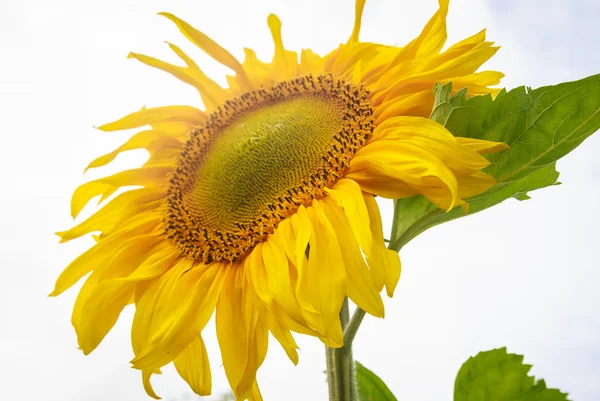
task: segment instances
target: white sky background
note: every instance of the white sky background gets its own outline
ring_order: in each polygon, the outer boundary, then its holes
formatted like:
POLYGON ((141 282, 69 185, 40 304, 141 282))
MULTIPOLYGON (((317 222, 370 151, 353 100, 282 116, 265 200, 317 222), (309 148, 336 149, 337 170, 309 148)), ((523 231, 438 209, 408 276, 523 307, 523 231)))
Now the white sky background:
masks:
MULTIPOLYGON (((0 159, 2 227, 0 239, 0 400, 132 401, 147 400, 138 372, 128 367, 132 354, 128 338, 132 312, 129 308, 99 348, 87 358, 78 350, 69 317, 76 289, 54 300, 46 297, 60 271, 92 242, 87 238, 60 246, 53 232, 70 227, 69 204, 72 191, 86 180, 111 173, 143 160, 143 153, 130 153, 102 171, 83 176, 83 169, 93 158, 118 146, 130 133, 103 133, 92 128, 145 106, 198 103, 197 92, 168 75, 125 58, 130 50, 175 61, 164 43, 165 39, 191 51, 208 74, 222 81, 224 70, 192 47, 170 22, 155 13, 168 10, 200 28, 241 59, 243 46, 254 48, 262 59, 271 57, 272 45, 265 17, 273 11, 282 19, 285 46, 293 50, 309 47, 322 54, 346 40, 352 28, 354 1, 205 1, 111 0, 88 2, 69 0, 1 1, 0 6, 0 96, 2 151, 0 159)), ((431 401, 452 400, 454 376, 462 363, 476 352, 506 345, 510 352, 524 354, 534 373, 579 401, 600 400, 600 280, 598 243, 600 219, 600 133, 558 163, 563 185, 535 192, 527 202, 509 201, 491 210, 431 229, 406 247, 401 254, 404 270, 395 298, 386 301, 386 320, 365 319, 355 344, 355 357, 382 377, 400 400, 431 401)), ((450 44, 488 26, 488 37, 504 47, 487 67, 506 72, 505 87, 527 84, 534 87, 582 78, 600 72, 600 32, 597 25, 600 8, 599 0, 551 1, 453 0, 448 20, 450 44)), ((294 368, 274 341, 258 377, 266 400, 326 400, 323 347, 316 339, 299 337, 300 365, 294 368)), ((367 3, 361 39, 401 45, 417 35, 437 6, 435 0, 411 1, 372 0, 367 3)), ((193 400, 192 394, 171 368, 154 380, 156 390, 167 400, 193 400)), ((208 326, 206 338, 213 369, 213 394, 227 390, 213 327, 208 326)))

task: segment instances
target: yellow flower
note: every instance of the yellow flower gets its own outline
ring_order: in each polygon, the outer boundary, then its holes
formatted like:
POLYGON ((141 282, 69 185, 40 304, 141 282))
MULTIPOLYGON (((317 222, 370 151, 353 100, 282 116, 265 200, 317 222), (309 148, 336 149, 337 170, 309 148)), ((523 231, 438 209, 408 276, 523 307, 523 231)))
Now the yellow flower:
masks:
POLYGON ((243 64, 207 36, 171 14, 164 13, 189 40, 236 74, 227 77, 229 88, 222 88, 205 75, 195 62, 173 44, 168 44, 187 66, 180 67, 134 52, 129 56, 167 72, 198 89, 206 110, 181 105, 143 109, 99 128, 108 131, 146 127, 113 152, 95 159, 88 168, 104 166, 121 152, 144 147, 151 156, 143 166, 83 184, 74 193, 71 207, 74 218, 94 196, 105 200, 122 187, 138 186, 114 197, 98 212, 72 229, 59 233, 63 242, 96 231, 96 244, 72 262, 58 279, 53 295, 58 295, 91 272, 76 299, 72 319, 82 351, 87 354, 94 350, 114 325, 125 305, 136 304, 132 327, 133 367, 141 370, 145 390, 155 398, 149 377, 171 362, 196 393, 203 395, 211 392, 211 373, 201 332, 216 309, 216 328, 226 375, 237 399, 261 400, 255 375, 266 355, 269 332, 279 342, 295 365, 299 359, 292 332, 317 336, 329 347, 340 347, 343 341, 339 313, 345 295, 371 315, 383 317, 384 309, 380 293, 383 288, 392 296, 401 272, 398 254, 385 248, 380 215, 374 195, 393 199, 422 194, 445 211, 464 204, 463 199, 488 189, 495 181, 480 171, 489 164, 480 154, 502 150, 503 144, 453 137, 444 127, 426 118, 432 110, 434 82, 452 81, 456 90, 467 86, 469 95, 495 93, 502 73, 476 70, 497 51, 481 32, 440 52, 445 42, 448 0, 440 0, 440 7, 419 36, 403 48, 358 41, 364 0, 357 0, 354 28, 348 41, 323 57, 305 49, 299 55, 284 48, 277 16, 267 18, 276 48, 271 63, 259 61, 252 50, 246 49, 243 64))

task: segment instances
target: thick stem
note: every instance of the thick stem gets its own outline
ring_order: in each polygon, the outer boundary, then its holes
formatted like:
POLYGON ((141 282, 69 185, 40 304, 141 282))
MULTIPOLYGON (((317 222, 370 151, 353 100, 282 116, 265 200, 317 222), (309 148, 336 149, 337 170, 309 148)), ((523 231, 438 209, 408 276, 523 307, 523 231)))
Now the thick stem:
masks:
POLYGON ((335 357, 334 353, 335 349, 326 347, 326 366, 327 380, 329 391, 329 400, 334 401, 340 401, 339 391, 339 387, 336 382, 336 366, 335 357))
MULTIPOLYGON (((327 367, 328 371, 327 375, 329 388, 330 401, 356 401, 356 385, 354 369, 354 363, 352 355, 351 344, 337 349, 331 348, 327 348, 326 354, 327 358, 327 367)), ((340 321, 344 331, 349 322, 349 306, 348 299, 345 297, 340 313, 340 321)))
POLYGON ((362 321, 366 314, 366 312, 357 306, 349 322, 344 331, 344 346, 351 346, 362 321))
MULTIPOLYGON (((350 374, 351 370, 351 365, 353 363, 351 347, 347 347, 345 343, 344 346, 336 350, 335 349, 336 359, 336 368, 340 369, 341 389, 342 401, 351 400, 352 387, 354 384, 351 379, 352 379, 350 374)), ((345 331, 349 321, 349 304, 347 296, 344 300, 340 314, 340 319, 343 331, 345 331)))

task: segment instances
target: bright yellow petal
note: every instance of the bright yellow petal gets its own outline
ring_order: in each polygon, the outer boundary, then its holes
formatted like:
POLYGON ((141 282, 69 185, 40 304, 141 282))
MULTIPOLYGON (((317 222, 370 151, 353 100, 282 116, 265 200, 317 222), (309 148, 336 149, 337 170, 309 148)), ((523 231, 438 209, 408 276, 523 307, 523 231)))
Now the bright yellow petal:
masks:
MULTIPOLYGON (((131 129, 154 124, 162 124, 170 122, 181 122, 193 124, 201 124, 206 120, 206 116, 202 111, 190 106, 166 106, 147 109, 145 108, 137 112, 132 113, 114 122, 102 125, 98 128, 104 131, 111 131, 131 129)), ((163 129, 154 128, 160 131, 163 129)))
POLYGON ((255 381, 252 387, 251 392, 248 399, 250 401, 263 401, 262 395, 258 386, 257 382, 255 381))
POLYGON ((258 59, 254 51, 244 47, 245 58, 243 64, 243 66, 248 75, 248 78, 253 88, 260 88, 261 86, 270 87, 275 83, 271 66, 264 63, 258 59))
POLYGON ((299 69, 299 74, 300 76, 312 74, 319 74, 323 72, 324 64, 324 59, 316 53, 309 49, 303 49, 301 53, 299 69))
POLYGON ((257 295, 262 302, 269 307, 270 307, 273 301, 273 295, 269 286, 269 280, 263 259, 262 252, 263 244, 259 243, 245 259, 244 262, 244 268, 253 287, 257 295))
POLYGON ((170 318, 169 314, 170 310, 167 307, 168 302, 174 297, 179 296, 185 296, 185 294, 179 294, 175 292, 181 277, 191 268, 192 262, 186 258, 182 258, 173 264, 173 266, 164 274, 152 282, 136 304, 136 309, 132 325, 131 336, 133 351, 136 356, 146 349, 151 339, 157 333, 164 322, 170 318))
POLYGON ((285 327, 284 323, 278 317, 274 315, 270 311, 266 317, 269 330, 277 341, 280 343, 287 355, 294 365, 297 365, 298 361, 298 353, 297 351, 298 347, 289 329, 285 327))
POLYGON ((138 133, 134 135, 125 143, 112 152, 99 157, 91 162, 86 169, 95 168, 103 166, 114 160, 122 152, 135 149, 145 148, 151 153, 155 150, 168 147, 170 148, 183 149, 183 143, 177 139, 169 136, 161 132, 153 130, 146 130, 138 133))
POLYGON ((380 196, 396 199, 421 193, 430 199, 430 193, 437 190, 445 192, 446 196, 437 203, 445 209, 451 209, 459 202, 458 193, 458 186, 456 177, 446 164, 434 154, 411 143, 402 143, 381 140, 373 142, 361 149, 362 153, 351 161, 349 172, 346 177, 357 181, 363 190, 367 191, 380 196))
POLYGON ((201 396, 211 395, 211 391, 212 383, 210 366, 206 349, 204 342, 201 336, 199 336, 189 344, 174 360, 174 366, 179 374, 188 384, 195 393, 201 396))
POLYGON ((356 0, 355 5, 355 19, 352 33, 348 41, 349 44, 357 43, 359 40, 360 29, 361 29, 362 16, 366 0, 356 0))
POLYGON ((371 226, 371 231, 373 235, 373 254, 367 255, 367 261, 376 283, 380 290, 385 283, 387 295, 392 298, 395 289, 400 277, 401 269, 400 259, 397 252, 387 248, 384 241, 380 211, 375 198, 370 194, 363 194, 365 202, 369 211, 371 226))
POLYGON ((100 203, 121 187, 132 186, 141 186, 153 188, 164 188, 169 185, 168 174, 172 172, 173 166, 155 166, 153 167, 144 167, 122 171, 111 176, 98 179, 83 184, 76 189, 73 195, 71 203, 71 214, 74 219, 91 199, 101 194, 100 203))
POLYGON ((134 358, 131 362, 136 369, 154 369, 165 365, 170 362, 186 348, 197 336, 204 327, 213 313, 218 299, 225 274, 228 268, 219 263, 215 263, 206 266, 200 265, 193 266, 191 270, 180 278, 173 292, 177 296, 171 296, 165 307, 168 318, 162 324, 160 329, 152 338, 147 348, 134 358))
POLYGON ((295 297, 292 280, 290 273, 288 260, 279 240, 277 235, 272 235, 263 243, 262 250, 262 254, 270 291, 273 296, 291 318, 298 322, 303 322, 299 309, 298 303, 295 297))
MULTIPOLYGON (((353 234, 346 210, 342 211, 336 203, 328 197, 325 200, 320 202, 327 217, 336 233, 337 238, 346 271, 346 291, 349 298, 358 306, 367 312, 377 317, 384 317, 384 308, 379 291, 369 270, 360 249, 358 242, 353 234)), ((367 226, 363 227, 370 232, 369 223, 367 219, 367 226)), ((365 204, 361 193, 360 202, 365 204)), ((373 253, 370 248, 368 254, 373 253)))
POLYGON ((447 38, 446 25, 446 18, 448 11, 449 0, 439 0, 439 10, 432 16, 419 36, 404 47, 400 53, 391 64, 395 64, 403 60, 413 58, 426 57, 439 52, 443 46, 447 38))
POLYGON ((252 387, 256 381, 256 371, 265 358, 268 338, 265 324, 260 320, 252 303, 252 298, 243 273, 238 265, 230 270, 223 286, 223 290, 218 302, 216 317, 217 335, 221 351, 225 373, 237 399, 246 399, 252 391, 252 387))
POLYGON ((86 220, 72 228, 62 232, 57 232, 57 235, 61 237, 61 243, 81 236, 96 231, 107 234, 119 223, 139 214, 149 210, 154 210, 158 208, 162 202, 164 197, 164 191, 147 188, 141 188, 125 192, 119 195, 109 202, 102 208, 91 216, 86 220))
POLYGON ((147 394, 151 397, 158 400, 160 398, 155 392, 151 384, 150 380, 153 373, 153 372, 149 370, 146 370, 142 371, 142 378, 143 386, 147 394))
POLYGON ((127 57, 134 58, 145 64, 167 72, 184 82, 196 88, 199 92, 206 107, 210 109, 216 108, 224 102, 228 97, 226 91, 205 75, 192 59, 187 56, 182 50, 173 44, 169 44, 172 50, 186 62, 187 67, 180 67, 160 60, 155 58, 140 54, 130 53, 127 57))
POLYGON ((71 322, 77 332, 81 319, 83 307, 86 303, 90 295, 93 291, 98 283, 100 274, 99 272, 92 272, 83 285, 80 290, 75 301, 73 309, 71 318, 71 322))
POLYGON ((100 272, 99 281, 83 306, 81 313, 81 318, 77 329, 79 344, 82 350, 86 355, 93 351, 100 343, 116 322, 122 310, 129 302, 133 294, 134 288, 133 282, 121 280, 106 280, 106 278, 118 276, 128 276, 137 266, 141 265, 152 252, 156 244, 163 240, 159 236, 147 236, 133 237, 123 245, 117 254, 111 257, 105 271, 100 272), (113 272, 107 277, 107 270, 113 272))
POLYGON ((463 137, 456 137, 456 140, 463 145, 479 154, 490 154, 497 153, 506 149, 508 149, 508 145, 504 143, 500 142, 496 142, 478 139, 469 138, 463 137))
POLYGON ((268 17, 267 22, 271 32, 275 46, 275 49, 273 59, 274 76, 276 80, 285 80, 297 76, 298 65, 297 60, 297 56, 295 52, 286 51, 283 44, 281 33, 281 23, 278 17, 271 13, 268 17))
POLYGON ((368 212, 363 200, 361 188, 355 181, 347 179, 342 179, 337 182, 332 190, 328 190, 328 193, 335 199, 337 203, 344 211, 347 217, 354 236, 365 253, 369 253, 372 245, 372 238, 369 228, 369 217, 368 212))
POLYGON ((55 296, 65 291, 87 274, 93 270, 102 270, 102 266, 109 260, 120 247, 124 241, 141 234, 146 234, 152 231, 160 222, 163 217, 159 214, 143 214, 131 220, 130 224, 124 227, 119 231, 109 237, 98 243, 75 259, 61 274, 57 280, 54 291, 49 296, 55 296))
MULTIPOLYGON (((465 145, 442 126, 431 120, 418 117, 396 117, 387 120, 377 126, 368 144, 359 150, 351 161, 349 170, 346 177, 357 181, 363 190, 377 195, 397 199, 422 194, 441 208, 450 210, 455 206, 464 203, 459 194, 459 182, 462 177, 470 176, 489 165, 488 161, 472 149, 475 145, 474 140, 465 145)), ((485 142, 478 146, 487 149, 495 145, 485 142)))
POLYGON ((343 344, 339 313, 346 291, 345 285, 346 277, 344 266, 339 262, 343 260, 334 229, 316 200, 307 210, 313 227, 313 234, 310 238, 309 243, 310 247, 308 261, 306 265, 304 274, 299 274, 297 295, 299 300, 303 299, 305 303, 311 304, 319 314, 319 320, 320 324, 319 331, 324 334, 325 340, 329 346, 338 347, 343 344))
POLYGON ((210 38, 187 23, 171 14, 169 13, 163 12, 158 14, 164 16, 174 22, 182 33, 193 43, 205 52, 211 57, 223 65, 228 67, 236 72, 238 81, 241 87, 247 90, 251 89, 247 76, 243 67, 236 58, 210 38))

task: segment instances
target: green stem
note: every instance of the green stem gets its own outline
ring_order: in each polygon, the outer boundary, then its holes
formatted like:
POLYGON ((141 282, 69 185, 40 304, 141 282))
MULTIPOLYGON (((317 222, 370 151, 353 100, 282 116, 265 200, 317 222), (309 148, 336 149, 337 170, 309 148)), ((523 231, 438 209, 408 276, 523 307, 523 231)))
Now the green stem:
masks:
MULTIPOLYGON (((350 375, 351 367, 350 365, 353 364, 352 352, 351 347, 347 347, 345 343, 344 346, 335 351, 337 363, 336 364, 340 371, 341 387, 341 393, 342 397, 341 400, 346 401, 346 400, 350 401, 352 391, 351 389, 354 384, 351 379, 350 375)), ((340 314, 340 319, 343 331, 345 331, 349 321, 349 304, 347 296, 344 300, 340 314)))
MULTIPOLYGON (((357 401, 357 396, 355 374, 354 363, 352 353, 351 344, 345 345, 339 349, 327 348, 327 367, 328 371, 327 375, 329 388, 329 396, 331 401, 357 401)), ((349 303, 347 298, 345 298, 340 312, 340 320, 343 330, 346 328, 350 320, 349 315, 349 303)))
POLYGON ((334 353, 335 349, 326 347, 326 366, 327 380, 329 391, 329 400, 334 401, 340 400, 339 393, 339 387, 336 383, 336 374, 335 357, 334 353))
POLYGON ((344 346, 351 346, 362 321, 366 314, 366 312, 357 306, 349 322, 344 331, 344 346))

